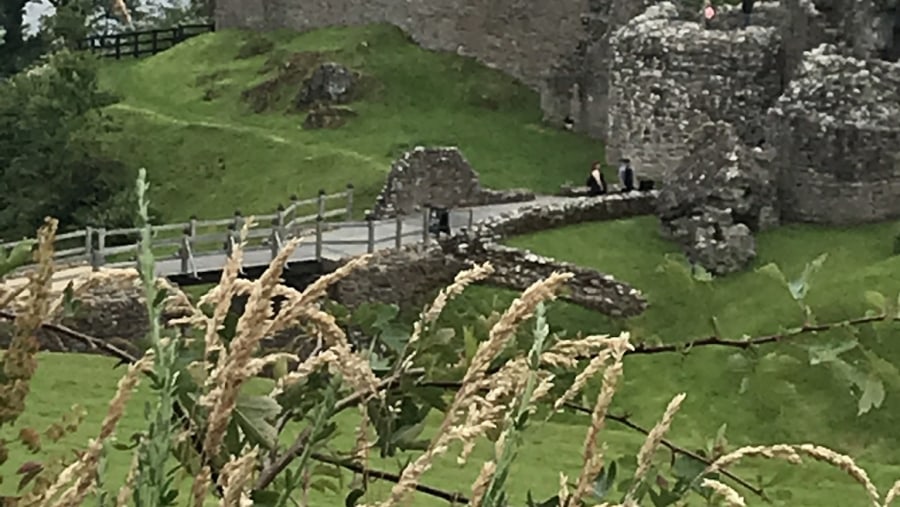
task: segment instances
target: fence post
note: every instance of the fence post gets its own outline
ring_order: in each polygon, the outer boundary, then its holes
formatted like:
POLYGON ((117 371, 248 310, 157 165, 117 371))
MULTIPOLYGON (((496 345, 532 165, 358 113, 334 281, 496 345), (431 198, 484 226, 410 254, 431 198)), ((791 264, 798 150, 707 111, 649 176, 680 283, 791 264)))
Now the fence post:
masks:
POLYGON ((323 222, 324 218, 320 215, 316 216, 316 232, 315 255, 315 261, 321 261, 322 257, 322 242, 323 222))
POLYGON ((292 221, 296 218, 298 211, 297 211, 299 204, 299 198, 297 194, 292 194, 290 197, 291 204, 290 207, 291 211, 286 218, 288 222, 292 221))
POLYGON ((196 215, 191 215, 188 227, 189 227, 189 234, 192 239, 196 236, 197 232, 196 233, 197 223, 198 219, 196 215))
POLYGON ((423 213, 422 218, 423 222, 422 223, 423 227, 422 236, 423 241, 427 246, 429 238, 429 228, 430 210, 429 206, 426 205, 422 207, 423 213))
POLYGON ((272 229, 270 235, 270 245, 271 259, 274 260, 278 254, 281 248, 281 241, 280 232, 279 217, 277 217, 272 220, 272 229))
POLYGON ((366 216, 367 226, 368 232, 367 253, 373 253, 375 248, 375 218, 373 214, 369 211, 367 211, 366 216))
POLYGON ((400 249, 402 245, 402 216, 398 213, 395 218, 395 248, 400 249))
POLYGON ((230 258, 236 245, 235 236, 237 232, 235 223, 233 223, 228 225, 227 235, 225 240, 224 249, 228 258, 230 258))
POLYGON ((116 60, 120 60, 121 58, 121 34, 116 34, 115 39, 115 56, 116 60))
POLYGON ((468 230, 472 230, 474 223, 474 213, 473 208, 469 208, 468 217, 468 230))
POLYGON ((159 31, 156 30, 152 31, 152 50, 151 55, 155 55, 159 52, 158 45, 158 32, 159 31))
POLYGON ((278 221, 272 224, 278 227, 277 228, 279 234, 282 241, 286 238, 286 233, 287 213, 285 207, 281 204, 279 204, 276 211, 276 216, 275 220, 278 221))
POLYGON ((190 225, 183 230, 181 242, 181 247, 178 251, 181 263, 181 274, 188 274, 190 267, 190 249, 191 229, 190 225))
POLYGON ((85 255, 89 262, 93 259, 93 229, 90 225, 85 228, 85 255))
POLYGON ((326 209, 325 200, 326 192, 324 189, 320 189, 318 195, 318 202, 317 200, 318 209, 317 214, 324 217, 326 209))
POLYGON ((139 52, 139 33, 134 31, 132 35, 133 39, 133 56, 134 58, 138 58, 140 53, 139 52))
POLYGON ((346 208, 346 216, 345 221, 351 221, 352 217, 353 199, 354 187, 352 183, 348 183, 346 189, 346 195, 347 199, 346 208))
POLYGON ((98 270, 101 266, 105 264, 105 253, 106 229, 102 227, 97 230, 97 248, 92 251, 91 263, 94 271, 98 270))

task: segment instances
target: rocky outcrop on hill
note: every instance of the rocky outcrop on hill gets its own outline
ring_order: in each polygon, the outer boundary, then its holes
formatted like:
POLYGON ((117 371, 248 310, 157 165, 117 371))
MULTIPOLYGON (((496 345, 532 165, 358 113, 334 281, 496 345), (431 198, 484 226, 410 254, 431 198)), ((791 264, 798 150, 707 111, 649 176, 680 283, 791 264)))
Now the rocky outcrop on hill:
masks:
POLYGON ((307 106, 319 103, 333 104, 349 102, 352 98, 357 86, 359 75, 345 66, 334 62, 327 62, 318 66, 304 83, 297 99, 298 106, 307 106))

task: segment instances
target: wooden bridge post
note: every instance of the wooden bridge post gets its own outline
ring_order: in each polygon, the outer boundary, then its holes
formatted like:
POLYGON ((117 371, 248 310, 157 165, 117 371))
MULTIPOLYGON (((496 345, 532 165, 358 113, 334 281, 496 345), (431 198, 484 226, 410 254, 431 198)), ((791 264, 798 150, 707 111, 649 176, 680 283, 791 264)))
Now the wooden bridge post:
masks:
POLYGON ((237 244, 238 238, 235 237, 239 235, 239 233, 234 222, 228 225, 227 235, 225 240, 224 247, 225 252, 227 257, 230 259, 237 244))
POLYGON ((285 209, 283 205, 279 204, 275 217, 272 221, 272 228, 270 236, 270 242, 271 258, 273 261, 282 248, 282 244, 284 237, 285 209))
POLYGON ((93 256, 93 228, 90 226, 86 226, 85 231, 85 237, 84 242, 85 253, 86 259, 90 262, 92 262, 93 256))
POLYGON ((422 223, 423 228, 422 233, 422 238, 423 242, 427 245, 429 241, 429 232, 430 210, 430 206, 426 205, 422 207, 423 214, 422 217, 423 222, 422 223))
POLYGON ((346 216, 345 220, 349 222, 352 218, 353 198, 354 187, 352 183, 348 183, 346 189, 346 195, 347 199, 346 208, 346 216))
POLYGON ((196 233, 198 219, 196 215, 191 215, 188 226, 189 228, 189 235, 192 239, 196 236, 197 232, 196 233))
POLYGON ((91 262, 93 270, 96 271, 105 264, 105 255, 106 229, 102 227, 97 230, 97 247, 92 252, 91 262))
POLYGON ((366 217, 367 227, 368 231, 367 250, 368 253, 373 253, 375 249, 375 219, 374 214, 367 210, 366 217))
POLYGON ((324 217, 326 209, 326 199, 325 201, 326 192, 324 189, 320 189, 318 194, 317 209, 317 214, 324 217))
POLYGON ((395 218, 395 248, 400 249, 402 245, 402 227, 403 223, 402 220, 402 216, 398 213, 395 218))
POLYGON ((286 215, 286 221, 285 225, 294 219, 297 215, 298 211, 297 212, 298 207, 299 197, 295 194, 291 194, 290 199, 291 203, 290 208, 292 210, 290 214, 286 215))
POLYGON ((191 239, 191 227, 189 226, 183 230, 183 234, 181 240, 181 246, 178 252, 181 263, 181 274, 187 274, 190 269, 190 265, 191 249, 190 245, 191 239))
POLYGON ((236 210, 234 213, 233 223, 235 230, 239 232, 242 230, 244 223, 244 218, 240 210, 236 210))
POLYGON ((316 217, 316 232, 315 255, 315 261, 321 261, 322 257, 322 247, 323 239, 322 241, 323 223, 324 218, 321 214, 316 217))

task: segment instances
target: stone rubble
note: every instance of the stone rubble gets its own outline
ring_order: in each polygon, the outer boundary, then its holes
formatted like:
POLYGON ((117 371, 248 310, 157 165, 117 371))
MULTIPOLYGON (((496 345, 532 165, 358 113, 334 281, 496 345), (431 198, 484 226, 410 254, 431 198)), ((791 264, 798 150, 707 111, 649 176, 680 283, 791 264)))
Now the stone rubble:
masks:
POLYGON ((410 215, 427 206, 448 208, 521 202, 534 200, 534 193, 526 189, 498 190, 487 189, 482 186, 477 173, 459 149, 454 147, 425 147, 419 146, 405 153, 393 163, 385 184, 375 203, 372 213, 377 218, 390 218, 399 214, 410 215))

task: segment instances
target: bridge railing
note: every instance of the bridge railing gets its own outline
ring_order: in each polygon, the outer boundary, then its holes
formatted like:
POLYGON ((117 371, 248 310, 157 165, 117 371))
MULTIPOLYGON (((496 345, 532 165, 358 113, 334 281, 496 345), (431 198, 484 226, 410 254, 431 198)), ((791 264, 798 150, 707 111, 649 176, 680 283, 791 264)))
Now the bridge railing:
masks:
MULTIPOLYGON (((344 191, 329 193, 321 189, 316 197, 301 200, 296 196, 291 197, 288 206, 279 204, 275 212, 270 214, 256 215, 247 237, 247 248, 252 250, 267 246, 273 242, 283 242, 292 237, 315 233, 318 217, 323 220, 342 219, 348 221, 352 218, 353 200, 353 185, 348 185, 344 191)), ((136 258, 141 232, 141 227, 107 229, 103 227, 88 227, 81 230, 56 235, 54 258, 58 263, 75 263, 86 262, 97 268, 106 265, 132 264, 136 258)), ((180 257, 187 243, 193 256, 223 251, 229 238, 240 233, 246 219, 240 210, 236 210, 233 217, 209 220, 200 220, 195 216, 184 222, 156 225, 151 226, 152 249, 158 257, 180 257)), ((10 249, 21 241, 0 243, 0 250, 10 249)))
MULTIPOLYGON (((363 221, 352 221, 352 185, 344 191, 331 194, 321 191, 316 198, 304 200, 292 198, 290 206, 280 206, 274 214, 254 216, 252 227, 248 230, 245 251, 270 250, 269 260, 274 259, 289 239, 300 236, 314 240, 314 251, 306 260, 322 261, 325 247, 340 247, 341 256, 352 256, 384 249, 399 248, 410 239, 428 244, 431 236, 439 234, 435 227, 435 219, 429 206, 423 207, 420 217, 398 215, 391 220, 377 220, 368 210, 363 221), (315 208, 315 214, 304 214, 303 206, 315 208), (334 218, 343 219, 338 221, 329 221, 334 218)), ((198 277, 201 271, 218 270, 212 266, 198 267, 197 258, 211 254, 230 256, 239 240, 240 232, 246 219, 239 211, 232 218, 203 221, 193 218, 187 222, 152 226, 152 248, 158 259, 180 259, 177 269, 170 263, 163 276, 186 275, 198 277)), ((140 233, 140 228, 105 229, 101 228, 89 229, 58 235, 57 242, 78 241, 82 246, 60 249, 54 255, 59 261, 89 261, 94 270, 103 266, 114 267, 134 266, 139 245, 139 240, 111 246, 107 243, 112 239, 119 238, 132 239, 140 233)), ((473 227, 473 209, 454 209, 454 212, 468 212, 468 228, 473 227)), ((7 243, 0 246, 8 248, 16 243, 7 243)))

